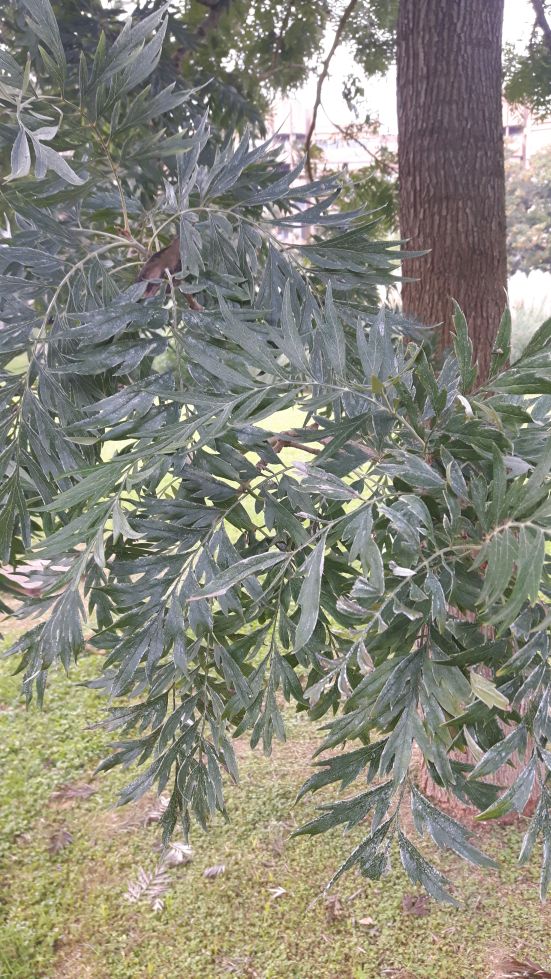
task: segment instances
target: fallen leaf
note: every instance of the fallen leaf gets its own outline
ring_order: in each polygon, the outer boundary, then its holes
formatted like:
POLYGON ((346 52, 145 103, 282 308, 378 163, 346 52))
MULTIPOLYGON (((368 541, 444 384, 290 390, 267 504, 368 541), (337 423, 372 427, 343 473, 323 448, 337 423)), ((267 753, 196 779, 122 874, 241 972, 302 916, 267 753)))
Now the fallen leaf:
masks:
POLYGON ((162 860, 163 867, 169 868, 179 866, 191 862, 193 858, 193 852, 192 847, 183 843, 175 842, 170 845, 168 850, 162 860))
POLYGON ((216 958, 216 963, 221 972, 242 977, 242 979, 258 979, 259 974, 254 967, 252 956, 235 956, 231 958, 226 956, 222 956, 216 958))
POLYGON ((362 926, 370 928, 376 927, 376 923, 372 917, 368 916, 358 920, 358 924, 362 925, 362 926))
POLYGON ((277 899, 286 893, 286 889, 280 886, 270 887, 268 889, 273 899, 277 899))
POLYGON ((430 914, 430 910, 429 897, 424 894, 420 895, 412 894, 405 894, 402 903, 402 909, 404 913, 419 917, 423 917, 430 914))
POLYGON ((73 840, 71 832, 64 827, 62 827, 56 831, 50 836, 48 850, 52 854, 56 854, 71 844, 73 840))
POLYGON ((330 920, 336 920, 342 917, 343 913, 343 909, 342 902, 336 894, 327 898, 325 902, 326 911, 327 915, 330 920))
POLYGON ((144 822, 146 826, 152 823, 159 822, 168 807, 169 801, 168 796, 160 795, 156 801, 155 806, 146 814, 144 822))
POLYGON ((547 971, 530 961, 522 962, 514 958, 505 958, 498 963, 496 975, 499 979, 551 979, 551 972, 547 971))
POLYGON ((13 838, 15 843, 19 845, 27 845, 31 843, 32 839, 31 834, 24 832, 16 834, 13 838))
POLYGON ((137 879, 129 884, 126 894, 127 900, 133 903, 143 900, 148 900, 154 911, 161 911, 164 907, 164 895, 168 889, 170 884, 170 879, 163 866, 159 866, 152 872, 146 872, 141 866, 138 872, 137 879))
POLYGON ((61 785, 51 794, 50 801, 57 803, 62 803, 77 799, 87 799, 93 794, 97 792, 97 788, 87 783, 66 783, 61 785))
POLYGON ((213 880, 225 873, 225 864, 220 864, 218 865, 214 865, 204 870, 203 877, 209 880, 213 880))

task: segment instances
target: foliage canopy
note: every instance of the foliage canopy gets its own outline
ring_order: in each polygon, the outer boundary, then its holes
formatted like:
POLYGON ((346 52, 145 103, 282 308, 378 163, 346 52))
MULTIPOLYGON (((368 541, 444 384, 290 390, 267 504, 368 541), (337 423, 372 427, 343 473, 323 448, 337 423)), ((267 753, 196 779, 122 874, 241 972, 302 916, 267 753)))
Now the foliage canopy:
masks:
MULTIPOLYGON (((422 794, 415 779, 421 756, 434 780, 489 819, 524 809, 533 791, 539 799, 522 847, 522 861, 543 841, 542 896, 551 878, 549 590, 551 323, 544 324, 513 368, 507 368, 511 319, 504 313, 488 382, 478 387, 465 320, 457 309, 454 349, 435 372, 419 330, 373 304, 375 284, 388 284, 402 255, 398 243, 372 241, 373 223, 362 211, 334 211, 339 185, 334 176, 305 186, 248 136, 214 145, 205 116, 192 128, 185 111, 191 93, 170 88, 149 99, 137 90, 159 63, 166 21, 164 8, 133 27, 128 22, 111 46, 100 38, 94 57, 68 62, 49 0, 28 0, 26 10, 51 85, 42 93, 31 61, 23 72, 8 52, 1 52, 1 98, 8 117, 1 136, 12 143, 12 174, 1 190, 7 231, 0 247, 1 560, 16 563, 29 552, 45 561, 44 595, 20 607, 17 615, 37 617, 16 645, 27 698, 43 699, 49 670, 59 661, 67 670, 83 648, 85 632, 106 656, 95 686, 111 698, 105 728, 120 732, 102 768, 141 766, 120 799, 129 803, 153 786, 170 793, 163 834, 224 811, 224 777, 239 777, 231 739, 247 733, 253 745, 284 737, 281 697, 325 725, 324 756, 300 793, 359 782, 357 794, 324 804, 303 835, 365 822, 366 837, 332 879, 354 866, 369 878, 385 873, 396 849, 407 874, 439 899, 454 902, 448 883, 422 854, 405 813, 411 809, 416 832, 476 863, 490 864, 461 826, 422 794), (152 287, 135 279, 145 252, 174 238, 180 236, 181 271, 152 287), (518 780, 505 794, 486 780, 517 754, 523 762, 518 780), (187 128, 167 134, 155 121, 165 112, 181 113, 187 128), (276 413, 294 405, 301 422, 291 431, 279 432, 276 413), (279 241, 278 234, 317 225, 309 242, 279 241)), ((9 577, 1 577, 10 605, 17 596, 9 577)))
POLYGON ((518 161, 510 160, 507 164, 507 211, 509 268, 511 272, 521 271, 530 272, 533 268, 551 272, 551 147, 540 151, 532 157, 527 168, 518 161))

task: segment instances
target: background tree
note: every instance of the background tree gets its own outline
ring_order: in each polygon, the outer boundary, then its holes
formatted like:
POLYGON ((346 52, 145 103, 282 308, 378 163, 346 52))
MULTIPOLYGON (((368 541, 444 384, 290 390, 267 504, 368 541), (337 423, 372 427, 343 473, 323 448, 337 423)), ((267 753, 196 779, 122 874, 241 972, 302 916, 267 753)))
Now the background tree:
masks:
POLYGON ((522 271, 528 273, 533 269, 551 272, 551 148, 542 150, 532 157, 527 168, 517 160, 510 160, 506 162, 507 185, 507 198, 508 260, 510 272, 522 271))
POLYGON ((544 117, 551 113, 551 6, 547 0, 531 0, 534 11, 534 21, 533 28, 526 51, 520 52, 510 45, 506 46, 504 54, 505 84, 505 95, 511 103, 524 105, 538 117, 544 117))

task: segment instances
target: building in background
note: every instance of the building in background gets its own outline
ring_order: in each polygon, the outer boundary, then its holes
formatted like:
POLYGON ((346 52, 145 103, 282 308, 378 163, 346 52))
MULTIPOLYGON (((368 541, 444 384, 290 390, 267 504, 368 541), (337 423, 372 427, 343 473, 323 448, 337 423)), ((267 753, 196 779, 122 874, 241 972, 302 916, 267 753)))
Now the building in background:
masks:
MULTIPOLYGON (((329 107, 321 106, 313 142, 316 151, 314 159, 318 169, 334 171, 344 169, 356 170, 370 165, 383 148, 396 152, 398 140, 395 113, 386 105, 383 112, 378 112, 379 120, 377 127, 358 127, 356 119, 333 97, 328 100, 329 107)), ((282 158, 289 167, 296 166, 303 154, 305 138, 311 118, 312 104, 308 99, 308 91, 294 97, 281 100, 274 104, 267 121, 268 132, 283 149, 282 158)), ((542 149, 551 146, 551 119, 543 120, 535 119, 528 110, 504 103, 504 133, 509 156, 520 159, 527 167, 533 155, 542 149)))
POLYGON ((504 133, 509 156, 519 160, 528 168, 531 159, 538 151, 551 146, 551 119, 539 120, 534 118, 528 110, 522 107, 516 107, 504 102, 504 133))

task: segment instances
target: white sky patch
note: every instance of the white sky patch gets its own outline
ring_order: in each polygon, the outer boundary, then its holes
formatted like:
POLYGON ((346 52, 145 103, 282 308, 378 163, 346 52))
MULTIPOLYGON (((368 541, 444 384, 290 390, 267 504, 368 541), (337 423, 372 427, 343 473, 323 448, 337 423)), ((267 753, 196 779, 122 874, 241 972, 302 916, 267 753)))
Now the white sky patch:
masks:
MULTIPOLYGON (((329 76, 324 86, 316 131, 321 133, 333 130, 332 122, 337 121, 340 126, 360 121, 367 111, 373 116, 379 118, 383 132, 397 133, 396 100, 396 72, 392 67, 386 75, 364 79, 365 91, 365 103, 360 110, 360 118, 354 118, 342 97, 343 84, 347 76, 355 74, 359 77, 363 74, 355 64, 350 51, 344 46, 336 51, 332 61, 329 76)), ((528 42, 535 18, 531 0, 505 0, 504 33, 504 43, 512 43, 522 49, 528 42)), ((305 132, 315 99, 316 79, 314 74, 299 92, 293 94, 291 98, 280 103, 280 110, 277 115, 276 129, 289 114, 290 103, 293 120, 293 129, 296 133, 305 132)), ((332 34, 326 37, 324 57, 329 49, 332 39, 332 34)))
MULTIPOLYGON (((332 61, 330 73, 324 87, 317 128, 318 132, 333 130, 332 122, 337 121, 339 125, 360 121, 349 110, 342 97, 343 84, 348 75, 361 75, 349 51, 343 47, 336 52, 332 61)), ((397 129, 396 108, 396 72, 392 67, 384 77, 375 77, 365 81, 366 99, 360 111, 365 116, 366 111, 379 118, 383 132, 395 133, 397 129)), ((275 128, 278 128, 291 111, 293 130, 298 133, 306 131, 315 97, 316 77, 315 72, 304 87, 288 99, 277 101, 275 128)), ((527 45, 535 18, 531 0, 505 0, 504 42, 514 44, 521 48, 527 45)), ((129 13, 133 13, 136 6, 135 0, 122 0, 129 13)), ((323 55, 327 54, 333 38, 333 34, 327 34, 323 55)), ((111 0, 101 0, 103 6, 109 8, 111 0)))

